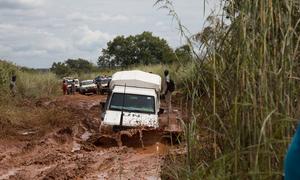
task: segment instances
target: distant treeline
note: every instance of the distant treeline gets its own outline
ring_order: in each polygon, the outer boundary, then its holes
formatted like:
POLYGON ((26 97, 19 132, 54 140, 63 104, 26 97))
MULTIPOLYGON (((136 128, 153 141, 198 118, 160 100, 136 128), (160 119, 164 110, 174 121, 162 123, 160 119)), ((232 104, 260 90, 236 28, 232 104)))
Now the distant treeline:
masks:
POLYGON ((190 61, 192 58, 192 54, 189 46, 185 45, 178 48, 174 51, 168 44, 167 41, 159 37, 153 36, 152 32, 144 32, 138 35, 125 37, 123 36, 118 36, 111 41, 107 42, 107 48, 103 49, 102 50, 97 62, 97 66, 87 60, 79 58, 80 59, 69 59, 63 62, 56 62, 52 64, 51 71, 60 76, 66 76, 72 74, 77 74, 88 73, 96 71, 100 69, 108 69, 121 67, 126 69, 128 66, 137 65, 164 64, 170 64, 177 61, 186 62, 190 61))

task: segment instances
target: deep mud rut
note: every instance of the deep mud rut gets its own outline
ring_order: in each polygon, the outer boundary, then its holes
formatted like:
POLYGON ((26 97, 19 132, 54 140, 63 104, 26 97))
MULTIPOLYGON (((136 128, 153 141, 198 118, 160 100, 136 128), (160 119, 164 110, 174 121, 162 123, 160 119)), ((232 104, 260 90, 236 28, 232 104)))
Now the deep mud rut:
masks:
POLYGON ((38 138, 31 138, 31 132, 24 132, 21 134, 27 138, 14 140, 0 139, 0 179, 149 179, 153 180, 160 179, 161 166, 166 153, 171 147, 165 143, 161 142, 158 134, 148 133, 149 138, 144 148, 133 141, 128 142, 126 146, 119 147, 114 145, 105 145, 97 143, 97 138, 95 138, 99 125, 100 111, 99 102, 105 100, 107 96, 100 96, 96 95, 90 96, 74 95, 76 96, 65 96, 59 97, 53 101, 46 102, 42 102, 42 106, 62 106, 78 112, 79 116, 73 120, 79 122, 73 126, 57 129, 53 132, 47 133, 44 137, 38 138))

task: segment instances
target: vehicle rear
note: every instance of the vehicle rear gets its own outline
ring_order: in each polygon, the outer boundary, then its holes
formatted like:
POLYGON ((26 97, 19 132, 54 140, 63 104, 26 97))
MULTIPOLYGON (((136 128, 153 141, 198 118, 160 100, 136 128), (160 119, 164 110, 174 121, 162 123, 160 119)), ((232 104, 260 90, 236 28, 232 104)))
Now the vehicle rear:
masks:
POLYGON ((110 92, 110 88, 109 85, 112 78, 110 77, 103 77, 99 79, 98 80, 97 85, 98 83, 100 93, 103 94, 106 92, 108 92, 106 93, 110 92))

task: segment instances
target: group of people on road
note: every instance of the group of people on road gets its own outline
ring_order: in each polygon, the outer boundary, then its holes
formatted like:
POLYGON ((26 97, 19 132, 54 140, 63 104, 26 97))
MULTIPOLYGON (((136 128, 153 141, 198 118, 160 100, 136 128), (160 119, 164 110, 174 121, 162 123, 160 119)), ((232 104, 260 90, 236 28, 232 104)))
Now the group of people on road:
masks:
POLYGON ((64 79, 63 82, 62 88, 63 90, 63 95, 72 94, 70 95, 75 95, 76 90, 75 81, 75 80, 72 81, 71 86, 72 87, 68 88, 68 81, 64 79))

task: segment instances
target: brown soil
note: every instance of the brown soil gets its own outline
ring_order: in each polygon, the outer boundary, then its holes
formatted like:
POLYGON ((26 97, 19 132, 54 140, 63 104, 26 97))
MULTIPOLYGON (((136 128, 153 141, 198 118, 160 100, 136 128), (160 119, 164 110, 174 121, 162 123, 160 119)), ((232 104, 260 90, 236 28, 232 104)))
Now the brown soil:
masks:
POLYGON ((0 137, 0 179, 160 179, 160 169, 164 157, 170 148, 169 144, 162 140, 160 133, 150 131, 143 133, 144 149, 140 146, 139 137, 122 137, 123 146, 118 148, 117 144, 109 139, 105 140, 99 140, 98 134, 100 122, 100 101, 105 101, 106 96, 90 95, 92 96, 74 95, 72 96, 61 96, 52 101, 48 100, 43 100, 36 105, 43 108, 60 108, 69 110, 77 114, 73 120, 75 123, 52 130, 41 137, 37 137, 36 132, 24 130, 18 135, 25 138, 16 137, 14 140, 12 138, 6 139, 0 137))

